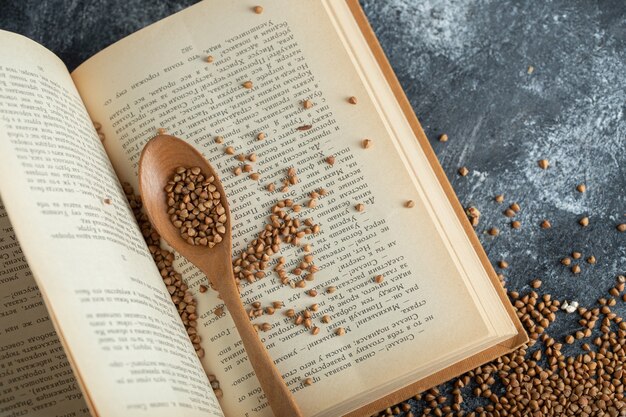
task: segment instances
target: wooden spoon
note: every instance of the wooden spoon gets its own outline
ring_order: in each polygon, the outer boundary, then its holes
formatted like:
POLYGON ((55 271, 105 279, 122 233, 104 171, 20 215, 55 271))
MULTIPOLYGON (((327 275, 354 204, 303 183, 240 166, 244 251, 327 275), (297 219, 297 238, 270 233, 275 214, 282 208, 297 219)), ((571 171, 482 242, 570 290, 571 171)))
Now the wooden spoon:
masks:
POLYGON ((292 395, 254 329, 241 302, 232 267, 231 223, 228 202, 218 175, 204 157, 191 146, 182 140, 168 135, 159 135, 150 140, 143 149, 139 165, 139 185, 144 207, 152 224, 163 239, 179 253, 202 271, 218 291, 235 324, 256 375, 274 413, 278 417, 301 417, 302 415, 292 395), (223 241, 212 248, 189 245, 180 235, 180 231, 170 222, 164 188, 174 172, 179 166, 188 167, 200 167, 205 176, 212 175, 216 178, 215 185, 222 196, 222 204, 226 210, 227 220, 223 241))

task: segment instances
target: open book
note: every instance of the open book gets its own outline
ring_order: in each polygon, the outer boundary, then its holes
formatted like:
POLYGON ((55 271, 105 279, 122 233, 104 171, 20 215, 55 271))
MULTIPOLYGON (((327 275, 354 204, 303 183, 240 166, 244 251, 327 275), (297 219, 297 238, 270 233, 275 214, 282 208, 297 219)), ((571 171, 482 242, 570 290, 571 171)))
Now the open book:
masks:
MULTIPOLYGON (((228 312, 214 314, 221 303, 215 291, 199 292, 207 279, 182 258, 174 263, 198 301, 198 330, 205 356, 198 358, 119 184, 126 181, 137 189, 138 161, 143 145, 162 128, 196 146, 222 175, 233 216, 233 254, 238 254, 263 229, 271 204, 286 197, 304 203, 310 192, 323 186, 328 192, 314 208, 303 208, 302 217, 312 217, 321 227, 320 233, 303 239, 312 246, 319 272, 306 289, 317 288, 319 295, 313 299, 302 289, 283 285, 274 274, 241 287, 243 303, 283 301, 286 308, 303 309, 315 301, 320 307, 313 317, 322 331, 314 336, 280 312, 262 317, 273 327, 259 334, 306 416, 368 415, 508 352, 528 340, 423 133, 356 0, 297 1, 270 0, 259 15, 247 1, 207 0, 150 26, 105 49, 70 74, 60 60, 45 48, 16 34, 0 32, 0 276, 0 416, 54 416, 271 416, 228 312), (239 153, 256 153, 255 171, 262 176, 258 182, 232 172, 238 162, 223 152, 230 145, 239 153), (280 183, 290 165, 298 168, 300 181, 286 192, 266 190, 268 182, 280 183), (224 395, 218 401, 206 375, 216 375, 224 395), (91 121, 101 123, 105 141, 101 141, 91 121), (318 322, 323 313, 333 317, 329 325, 318 322), (366 150, 360 144, 367 137, 374 145, 366 150), (385 279, 378 284, 372 278, 381 273, 385 279), (345 329, 345 335, 334 334, 338 325, 345 329), (252 81, 253 89, 242 88, 244 81, 252 81), (305 109, 301 101, 310 100, 314 106, 305 109), (338 289, 331 294, 324 291, 329 285, 338 289), (333 154, 334 166, 324 160, 333 154)), ((291 269, 302 259, 302 248, 285 246, 281 252, 291 269)))

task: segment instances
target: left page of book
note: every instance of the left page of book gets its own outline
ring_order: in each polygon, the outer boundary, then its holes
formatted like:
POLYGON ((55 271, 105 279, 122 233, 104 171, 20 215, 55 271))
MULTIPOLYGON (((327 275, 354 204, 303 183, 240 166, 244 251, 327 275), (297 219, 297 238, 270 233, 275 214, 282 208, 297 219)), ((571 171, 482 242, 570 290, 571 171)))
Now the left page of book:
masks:
POLYGON ((102 145, 66 68, 54 54, 34 42, 16 34, 0 31, 0 53, 3 57, 0 67, 0 194, 14 230, 66 353, 92 414, 100 416, 222 416, 221 410, 182 323, 151 257, 102 145))
POLYGON ((0 416, 19 416, 24 415, 44 417, 57 417, 64 416, 85 417, 89 416, 89 411, 51 321, 38 288, 10 222, 1 199, 0 200, 0 416))

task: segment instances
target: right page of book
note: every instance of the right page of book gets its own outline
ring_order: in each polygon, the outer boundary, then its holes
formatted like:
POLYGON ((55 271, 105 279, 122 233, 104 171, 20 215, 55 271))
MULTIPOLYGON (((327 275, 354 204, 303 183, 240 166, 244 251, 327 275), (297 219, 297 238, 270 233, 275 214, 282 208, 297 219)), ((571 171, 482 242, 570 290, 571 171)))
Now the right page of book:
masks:
MULTIPOLYGON (((140 31, 91 58, 71 75, 93 119, 102 123, 106 150, 120 179, 136 185, 139 156, 144 145, 160 128, 189 142, 202 152, 219 172, 229 198, 233 222, 233 257, 239 259, 270 221, 271 208, 276 202, 290 198, 301 210, 288 209, 290 215, 320 226, 318 233, 303 235, 295 246, 284 241, 263 267, 253 266, 257 280, 243 283, 242 300, 250 309, 256 301, 262 310, 278 300, 285 306, 253 320, 258 324, 268 323, 273 327, 259 334, 306 415, 338 416, 432 373, 503 339, 507 330, 515 332, 494 290, 479 300, 454 245, 472 246, 466 238, 451 242, 445 225, 414 172, 393 127, 389 124, 332 15, 332 2, 273 0, 259 14, 250 2, 206 1, 140 31), (299 313, 309 308, 317 335, 283 314, 290 308, 299 313), (287 285, 282 283, 274 268, 280 256, 284 256, 287 285), (298 181, 289 182, 288 168, 295 168, 298 181), (309 245, 313 260, 301 266, 309 245), (321 194, 310 204, 312 191, 321 194), (321 321, 328 314, 331 323, 321 321)), ((207 278, 181 258, 176 265, 198 297, 200 331, 207 354, 202 365, 218 377, 223 394, 222 407, 228 416, 271 415, 230 317, 213 291, 199 293, 207 278)))

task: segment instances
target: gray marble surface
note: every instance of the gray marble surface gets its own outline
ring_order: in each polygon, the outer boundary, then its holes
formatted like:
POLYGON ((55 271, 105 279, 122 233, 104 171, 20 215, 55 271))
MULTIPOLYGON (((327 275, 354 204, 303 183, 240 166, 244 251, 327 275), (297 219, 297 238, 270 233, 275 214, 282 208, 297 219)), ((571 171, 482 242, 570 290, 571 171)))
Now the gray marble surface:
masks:
MULTIPOLYGON (((540 278, 544 284, 541 290, 563 300, 576 300, 589 307, 612 286, 617 275, 626 273, 626 233, 618 233, 615 226, 626 221, 626 3, 622 0, 589 1, 581 0, 520 1, 506 0, 363 0, 363 6, 463 206, 475 206, 483 213, 477 232, 493 264, 504 258, 511 266, 503 271, 509 288, 527 292, 531 279, 540 278), (581 262, 582 273, 575 276, 558 261, 574 250, 597 257, 596 266, 581 262), (523 226, 514 231, 493 196, 505 193, 507 203, 518 202, 522 209, 516 218, 523 226), (501 230, 499 237, 488 236, 485 231, 493 225, 501 230), (545 158, 551 162, 548 170, 539 169, 536 161, 545 158), (549 219, 554 227, 543 231, 539 226, 541 219, 549 219), (589 216, 590 225, 583 229, 577 222, 581 216, 589 216), (456 174, 460 166, 467 166, 471 172, 465 178, 456 174), (584 182, 589 190, 581 195, 574 186, 584 182), (448 143, 439 143, 436 138, 444 132, 450 137, 448 143)), ((157 1, 125 0, 0 0, 0 28, 27 35, 58 54, 70 69, 114 41, 191 4, 193 0, 157 1)), ((558 320, 548 332, 557 339, 577 329, 574 320, 558 320)), ((615 310, 624 316, 626 307, 620 300, 615 310)), ((474 406, 477 400, 465 397, 465 406, 474 406)))

